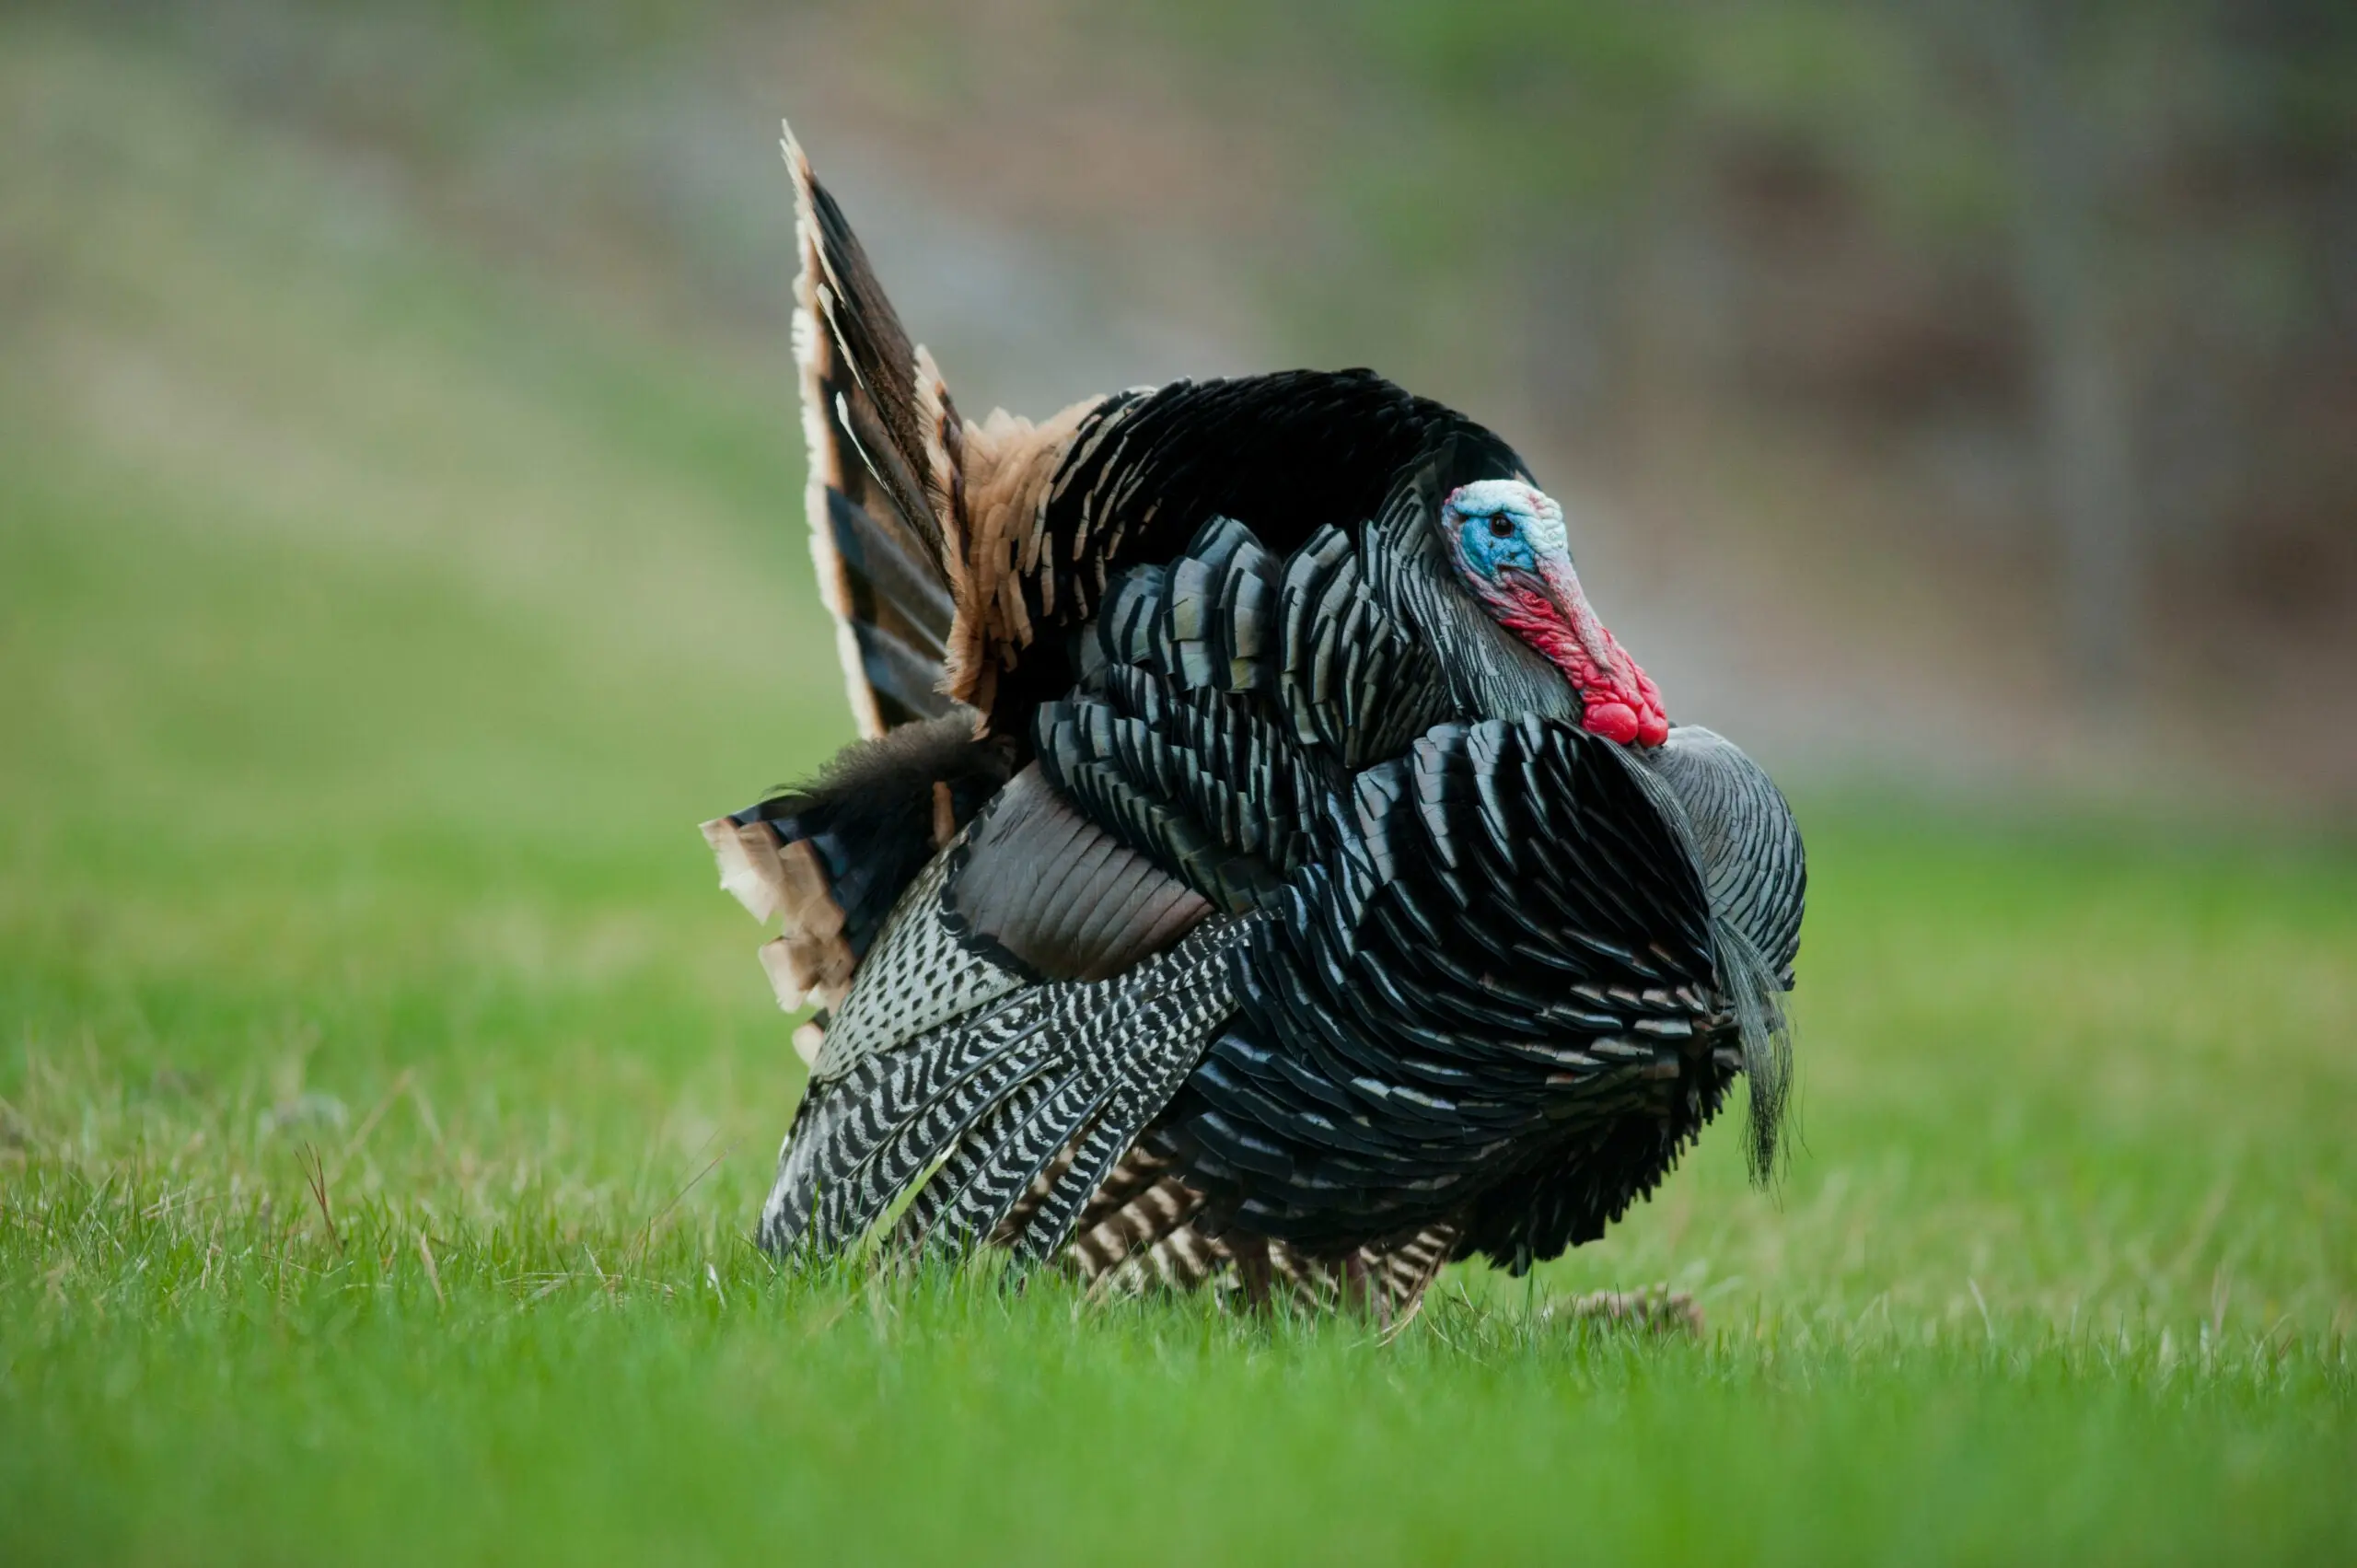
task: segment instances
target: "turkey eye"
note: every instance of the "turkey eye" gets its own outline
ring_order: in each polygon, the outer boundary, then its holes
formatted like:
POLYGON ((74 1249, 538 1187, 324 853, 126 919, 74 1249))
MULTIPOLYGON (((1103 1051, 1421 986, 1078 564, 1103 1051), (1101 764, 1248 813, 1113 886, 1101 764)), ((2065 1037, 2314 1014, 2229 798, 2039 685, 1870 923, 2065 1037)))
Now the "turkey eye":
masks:
POLYGON ((1492 516, 1489 522, 1489 530, 1493 537, 1503 539, 1512 537, 1515 530, 1515 524, 1512 518, 1504 515, 1492 516))

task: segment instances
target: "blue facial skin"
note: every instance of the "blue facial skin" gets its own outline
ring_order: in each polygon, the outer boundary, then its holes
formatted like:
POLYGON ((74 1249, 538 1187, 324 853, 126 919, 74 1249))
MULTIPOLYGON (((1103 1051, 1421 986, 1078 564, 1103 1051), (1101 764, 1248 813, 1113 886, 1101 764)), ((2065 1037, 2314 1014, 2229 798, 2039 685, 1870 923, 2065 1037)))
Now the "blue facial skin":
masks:
POLYGON ((1525 486, 1505 482, 1482 482, 1465 486, 1454 499, 1453 507, 1459 518, 1457 542, 1467 570, 1492 582, 1507 567, 1539 575, 1541 559, 1550 559, 1569 566, 1567 541, 1561 516, 1549 504, 1534 508, 1531 492, 1525 486), (1500 519, 1510 527, 1503 535, 1495 530, 1500 519))
POLYGON ((1527 536, 1527 520, 1503 508, 1488 515, 1468 515, 1461 526, 1460 540, 1463 556, 1470 568, 1485 578, 1495 579, 1501 569, 1510 567, 1536 573, 1537 559, 1527 536), (1512 525, 1512 531, 1501 537, 1494 529, 1501 519, 1512 525))

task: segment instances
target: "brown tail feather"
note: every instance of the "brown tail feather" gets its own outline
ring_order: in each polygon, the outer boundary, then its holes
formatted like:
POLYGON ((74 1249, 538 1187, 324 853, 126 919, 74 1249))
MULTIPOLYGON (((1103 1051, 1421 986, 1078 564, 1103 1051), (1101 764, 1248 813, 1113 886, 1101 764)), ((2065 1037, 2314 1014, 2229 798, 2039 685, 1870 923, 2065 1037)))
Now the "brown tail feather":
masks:
POLYGON ((911 719, 935 716, 947 705, 928 703, 926 687, 939 685, 939 657, 932 656, 928 681, 898 666, 878 649, 941 649, 951 628, 935 605, 948 602, 946 520, 936 507, 936 472, 946 468, 954 483, 939 487, 946 501, 954 491, 958 417, 927 357, 922 363, 851 229, 787 128, 783 149, 795 189, 799 259, 794 334, 809 458, 807 514, 819 590, 838 626, 838 648, 852 707, 863 736, 871 738, 911 719), (916 565, 935 592, 912 594, 867 565, 876 547, 863 541, 878 540, 886 553, 916 565))
POLYGON ((847 748, 819 778, 801 789, 776 794, 750 808, 702 823, 702 831, 715 856, 722 884, 759 922, 782 921, 782 934, 760 950, 781 1006, 790 1011, 810 1004, 832 1010, 843 1002, 858 963, 911 881, 1005 783, 1010 761, 1004 745, 973 738, 971 715, 955 714, 847 748))
POLYGON ((942 711, 925 700, 934 693, 986 709, 999 671, 1013 665, 1033 635, 1021 580, 1040 568, 1039 520, 1054 476, 1086 414, 1103 400, 1085 400, 1039 425, 998 411, 977 425, 964 422, 930 353, 911 341, 844 215, 788 128, 783 149, 795 189, 799 255, 794 337, 810 459, 807 508, 820 593, 839 625, 839 652, 852 704, 864 737, 942 711), (893 554, 919 563, 953 613, 939 615, 930 594, 911 595, 870 566, 858 538, 881 539, 893 554), (911 692, 909 670, 893 663, 900 647, 934 653, 931 692, 911 692))
POLYGON ((844 936, 845 913, 833 896, 828 877, 808 841, 782 842, 769 823, 722 817, 702 824, 702 833, 714 853, 723 889, 734 895, 761 923, 782 916, 783 933, 761 947, 760 956, 782 1009, 793 1011, 810 1004, 829 1008, 839 1005, 848 989, 857 960, 844 936))

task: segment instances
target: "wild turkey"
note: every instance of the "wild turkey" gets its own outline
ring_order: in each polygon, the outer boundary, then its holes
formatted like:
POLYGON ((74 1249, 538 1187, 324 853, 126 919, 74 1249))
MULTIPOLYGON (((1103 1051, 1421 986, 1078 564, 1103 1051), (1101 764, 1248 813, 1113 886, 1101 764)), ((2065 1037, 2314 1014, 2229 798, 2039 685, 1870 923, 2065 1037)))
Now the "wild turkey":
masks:
POLYGON ((1221 1282, 1405 1312, 1446 1260, 1482 1254, 1516 1271, 1600 1234, 1659 1180, 1745 1073, 1755 1172, 1773 1162, 1790 1058, 1782 1017, 1804 903, 1803 846, 1782 796, 1742 751, 1705 729, 1667 726, 1657 690, 1594 616, 1573 571, 1562 511, 1495 435, 1365 370, 1297 371, 1131 390, 1077 404, 1045 422, 961 419, 928 353, 911 344, 842 214, 788 134, 801 248, 795 333, 809 447, 812 548, 862 736, 815 784, 704 825, 728 889, 784 933, 762 950, 783 1005, 825 1008, 797 1038, 812 1067, 758 1232, 772 1252, 825 1255, 856 1243, 899 1205, 898 1238, 956 1252, 992 1243, 1111 1285, 1221 1282))

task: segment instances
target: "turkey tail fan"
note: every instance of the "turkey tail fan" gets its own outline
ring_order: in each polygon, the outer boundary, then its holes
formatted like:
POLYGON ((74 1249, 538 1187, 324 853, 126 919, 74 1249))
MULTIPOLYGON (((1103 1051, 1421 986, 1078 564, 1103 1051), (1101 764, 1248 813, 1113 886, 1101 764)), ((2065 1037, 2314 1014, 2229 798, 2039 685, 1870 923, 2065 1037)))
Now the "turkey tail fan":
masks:
POLYGON ((776 794, 752 807, 702 825, 720 867, 721 882, 761 923, 782 916, 784 932, 761 950, 782 1008, 792 1010, 810 1003, 832 1009, 843 1001, 854 973, 897 901, 930 859, 969 823, 1010 775, 1010 749, 1002 742, 974 738, 972 713, 963 709, 848 748, 811 784, 776 794))
POLYGON ((799 256, 794 334, 809 458, 807 507, 813 557, 823 598, 837 621, 839 655, 860 733, 869 738, 912 720, 941 716, 951 705, 941 691, 955 612, 947 563, 958 555, 959 417, 927 353, 912 345, 839 205, 817 178, 789 127, 783 146, 795 189, 799 256))

